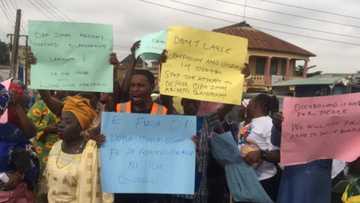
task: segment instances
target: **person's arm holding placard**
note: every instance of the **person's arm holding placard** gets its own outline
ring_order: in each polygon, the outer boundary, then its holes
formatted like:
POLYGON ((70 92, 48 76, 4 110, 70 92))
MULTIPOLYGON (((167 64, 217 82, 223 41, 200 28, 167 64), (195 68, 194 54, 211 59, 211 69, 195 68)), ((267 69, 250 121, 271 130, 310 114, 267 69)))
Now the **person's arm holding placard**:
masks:
MULTIPOLYGON (((115 90, 114 94, 117 95, 116 102, 125 101, 127 101, 129 96, 128 93, 128 92, 130 85, 130 80, 132 73, 136 66, 137 62, 137 58, 135 58, 135 53, 136 49, 138 49, 140 45, 140 41, 136 41, 131 48, 131 54, 129 57, 130 60, 128 69, 123 80, 119 82, 119 87, 115 90)), ((119 62, 116 56, 117 55, 113 53, 110 57, 110 63, 115 66, 119 66, 119 62)))
MULTIPOLYGON (((35 126, 32 122, 27 116, 26 114, 25 107, 24 108, 26 101, 25 95, 18 92, 17 92, 14 87, 14 91, 10 86, 10 95, 11 97, 9 107, 14 113, 16 116, 16 121, 18 125, 19 128, 23 131, 26 136, 26 138, 30 139, 36 135, 36 130, 35 126)), ((15 83, 11 84, 15 86, 15 83)))

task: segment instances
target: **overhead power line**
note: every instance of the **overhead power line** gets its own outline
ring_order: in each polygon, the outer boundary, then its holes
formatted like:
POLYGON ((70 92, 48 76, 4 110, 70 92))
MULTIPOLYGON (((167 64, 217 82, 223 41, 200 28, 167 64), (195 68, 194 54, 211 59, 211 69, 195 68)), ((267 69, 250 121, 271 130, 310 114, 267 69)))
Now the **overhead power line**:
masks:
POLYGON ((161 4, 150 1, 144 0, 137 0, 143 2, 147 4, 153 5, 160 7, 169 9, 181 12, 186 13, 203 17, 208 18, 214 19, 220 21, 231 23, 236 23, 235 21, 227 20, 225 19, 212 16, 205 15, 190 11, 176 8, 161 4))
POLYGON ((63 16, 64 19, 71 21, 72 19, 63 12, 56 6, 53 4, 51 0, 44 0, 51 8, 61 16, 63 16))
POLYGON ((252 8, 252 9, 264 11, 272 13, 276 13, 276 14, 289 16, 299 18, 310 20, 325 23, 334 24, 348 27, 360 29, 360 26, 358 25, 342 23, 328 20, 316 18, 305 16, 278 11, 264 8, 248 5, 246 5, 239 3, 234 2, 225 0, 217 0, 217 1, 232 5, 234 5, 242 7, 246 6, 248 8, 252 8))
POLYGON ((6 0, 2 0, 2 3, 4 7, 5 11, 9 17, 9 18, 11 22, 11 23, 15 23, 15 19, 14 16, 13 16, 11 11, 13 10, 10 6, 6 0))
POLYGON ((45 12, 43 10, 39 5, 37 5, 35 0, 27 0, 28 4, 29 3, 37 10, 43 15, 47 18, 51 19, 52 17, 50 16, 45 12), (33 1, 34 1, 35 1, 34 3, 33 1))
POLYGON ((72 19, 63 13, 49 0, 27 0, 29 4, 33 7, 43 15, 47 18, 55 20, 59 20, 68 21, 72 19))
POLYGON ((4 7, 1 0, 0 1, 0 10, 3 15, 5 20, 10 27, 12 27, 13 23, 12 24, 11 20, 8 15, 5 8, 4 7))
POLYGON ((349 18, 353 19, 360 20, 360 17, 347 15, 342 14, 328 11, 317 9, 306 7, 299 6, 291 4, 288 4, 276 1, 270 0, 258 0, 264 2, 271 4, 280 5, 282 6, 294 8, 306 10, 319 13, 327 14, 340 17, 349 18))
MULTIPOLYGON (((10 5, 12 9, 13 8, 15 11, 17 9, 17 5, 16 7, 14 0, 9 0, 7 1, 10 5)), ((3 0, 5 1, 7 0, 3 0)))
MULTIPOLYGON (((316 29, 303 27, 299 26, 286 24, 284 23, 280 23, 268 20, 247 16, 245 17, 248 19, 266 23, 294 28, 304 30, 321 33, 328 34, 336 36, 348 37, 353 38, 360 39, 360 36, 351 35, 347 34, 332 32, 316 29)), ((197 5, 191 4, 176 0, 169 0, 169 1, 188 6, 195 8, 206 10, 210 11, 227 15, 237 17, 243 17, 241 15, 229 12, 213 9, 197 5)))
MULTIPOLYGON (((9 9, 10 13, 9 15, 12 16, 14 15, 15 16, 16 12, 15 11, 17 10, 17 6, 16 6, 14 1, 12 0, 3 0, 5 4, 6 4, 9 9), (15 12, 10 12, 13 11, 15 12)), ((25 32, 25 29, 22 23, 20 24, 21 26, 20 28, 22 32, 25 32)), ((13 23, 15 23, 15 17, 12 17, 12 19, 11 17, 13 23)))
POLYGON ((38 3, 47 11, 49 12, 47 13, 51 13, 52 17, 53 15, 55 19, 59 19, 64 20, 64 16, 63 18, 60 14, 59 16, 58 13, 49 6, 42 0, 38 0, 38 3))
MULTIPOLYGON (((169 9, 193 15, 200 16, 206 18, 220 21, 230 23, 238 23, 235 21, 226 19, 198 13, 182 9, 180 9, 166 5, 161 4, 146 0, 137 0, 147 4, 160 7, 169 9)), ((306 38, 318 40, 343 44, 355 46, 359 46, 360 48, 360 43, 355 43, 344 41, 334 40, 318 37, 316 37, 290 32, 274 29, 264 27, 254 26, 252 27, 254 27, 261 30, 267 30, 279 33, 281 33, 296 36, 298 36, 306 38)))
POLYGON ((12 4, 14 4, 16 9, 20 9, 19 5, 17 1, 18 0, 11 0, 10 1, 14 3, 12 4))
POLYGON ((5 7, 4 0, 0 0, 0 8, 5 18, 6 18, 9 25, 12 25, 13 23, 8 13, 7 12, 6 5, 5 7))
POLYGON ((318 37, 311 36, 307 35, 301 34, 290 32, 280 30, 269 28, 262 27, 256 26, 255 26, 257 29, 266 30, 290 35, 294 35, 306 38, 309 38, 319 40, 331 42, 344 44, 349 45, 356 46, 360 46, 360 43, 356 43, 345 41, 338 40, 334 40, 318 37))
POLYGON ((34 4, 36 4, 39 8, 45 12, 55 20, 59 19, 57 18, 59 17, 45 5, 44 4, 42 1, 43 0, 33 0, 34 4))
POLYGON ((56 18, 54 19, 58 19, 65 20, 66 22, 66 18, 64 17, 55 10, 52 6, 48 5, 47 1, 43 0, 38 0, 39 5, 40 5, 53 16, 56 18))

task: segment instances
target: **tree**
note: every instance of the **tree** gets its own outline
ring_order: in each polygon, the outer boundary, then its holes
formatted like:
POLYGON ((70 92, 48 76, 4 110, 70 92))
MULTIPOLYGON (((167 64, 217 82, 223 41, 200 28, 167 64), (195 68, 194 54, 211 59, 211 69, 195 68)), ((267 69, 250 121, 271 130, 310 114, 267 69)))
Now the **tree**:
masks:
POLYGON ((0 65, 9 65, 10 63, 9 56, 10 56, 8 47, 6 43, 1 41, 0 39, 0 65))
MULTIPOLYGON (((295 67, 294 76, 302 77, 305 70, 304 71, 304 67, 303 65, 299 65, 295 67)), ((308 66, 307 71, 316 67, 316 65, 314 65, 309 67, 308 66)))

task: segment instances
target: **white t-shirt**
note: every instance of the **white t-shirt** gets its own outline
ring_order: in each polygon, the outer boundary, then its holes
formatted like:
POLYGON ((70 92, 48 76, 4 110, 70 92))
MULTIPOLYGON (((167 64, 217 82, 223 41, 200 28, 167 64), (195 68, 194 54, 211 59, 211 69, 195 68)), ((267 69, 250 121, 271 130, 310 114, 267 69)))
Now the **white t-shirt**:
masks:
MULTIPOLYGON (((261 150, 274 150, 278 149, 276 146, 272 145, 271 140, 271 131, 273 126, 272 119, 268 116, 262 116, 264 117, 259 117, 252 120, 250 124, 250 131, 248 136, 247 139, 248 142, 256 143, 261 150)), ((255 169, 258 176, 259 180, 265 180, 270 178, 276 175, 277 171, 276 165, 270 162, 265 161, 255 169)))

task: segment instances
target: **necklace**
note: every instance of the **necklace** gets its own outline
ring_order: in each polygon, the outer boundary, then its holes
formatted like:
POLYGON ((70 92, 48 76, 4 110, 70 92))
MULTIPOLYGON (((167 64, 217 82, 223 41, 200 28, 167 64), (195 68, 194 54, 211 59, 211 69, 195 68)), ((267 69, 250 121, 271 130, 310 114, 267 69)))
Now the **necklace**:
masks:
POLYGON ((62 148, 63 148, 61 144, 61 148, 57 154, 56 163, 57 168, 62 169, 70 165, 76 160, 78 156, 83 150, 85 146, 86 141, 84 141, 79 145, 78 149, 74 150, 74 154, 69 155, 69 154, 63 152, 62 148), (63 164, 59 164, 59 161, 61 157, 62 159, 63 164))
MULTIPOLYGON (((79 154, 82 153, 83 150, 85 146, 86 142, 85 140, 82 140, 81 144, 76 148, 78 149, 71 149, 71 153, 72 152, 71 154, 79 154)), ((61 147, 62 151, 66 151, 64 149, 64 143, 63 141, 61 147)), ((72 148, 74 148, 73 146, 72 148)))

